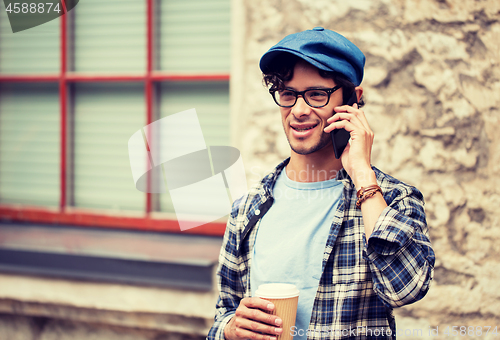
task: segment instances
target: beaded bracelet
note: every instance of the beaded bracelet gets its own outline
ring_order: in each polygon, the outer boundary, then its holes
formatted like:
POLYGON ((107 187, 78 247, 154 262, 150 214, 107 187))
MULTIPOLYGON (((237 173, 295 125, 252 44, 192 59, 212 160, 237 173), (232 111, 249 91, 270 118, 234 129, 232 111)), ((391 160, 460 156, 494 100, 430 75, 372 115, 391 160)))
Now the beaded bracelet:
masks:
POLYGON ((367 199, 373 196, 379 191, 382 195, 382 191, 381 188, 377 185, 372 185, 365 187, 361 187, 359 191, 358 189, 357 195, 358 201, 357 199, 356 206, 358 208, 360 208, 361 204, 367 199))

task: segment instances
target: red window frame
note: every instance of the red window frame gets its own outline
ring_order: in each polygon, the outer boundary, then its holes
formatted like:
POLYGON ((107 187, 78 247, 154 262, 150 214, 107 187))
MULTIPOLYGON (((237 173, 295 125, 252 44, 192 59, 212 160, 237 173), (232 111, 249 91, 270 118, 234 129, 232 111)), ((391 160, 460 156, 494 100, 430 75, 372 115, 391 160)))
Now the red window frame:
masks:
MULTIPOLYGON (((78 82, 144 82, 146 106, 146 124, 152 123, 155 116, 153 101, 153 89, 154 83, 164 81, 229 81, 230 77, 228 73, 182 74, 174 74, 154 70, 154 0, 146 0, 146 33, 147 37, 146 52, 147 63, 145 75, 105 75, 68 72, 67 67, 68 56, 67 49, 67 19, 65 14, 60 17, 60 69, 59 74, 40 75, 0 75, 0 82, 59 82, 60 130, 60 200, 58 209, 0 204, 0 220, 6 220, 36 223, 44 223, 113 228, 132 229, 180 233, 178 221, 155 218, 151 217, 152 207, 152 194, 145 193, 146 207, 143 217, 128 217, 86 212, 68 211, 66 206, 67 186, 67 116, 68 112, 67 95, 68 85, 78 82)), ((183 232, 192 234, 222 236, 226 228, 224 223, 214 222, 198 227, 183 232)), ((65 1, 61 0, 66 14, 65 1)))

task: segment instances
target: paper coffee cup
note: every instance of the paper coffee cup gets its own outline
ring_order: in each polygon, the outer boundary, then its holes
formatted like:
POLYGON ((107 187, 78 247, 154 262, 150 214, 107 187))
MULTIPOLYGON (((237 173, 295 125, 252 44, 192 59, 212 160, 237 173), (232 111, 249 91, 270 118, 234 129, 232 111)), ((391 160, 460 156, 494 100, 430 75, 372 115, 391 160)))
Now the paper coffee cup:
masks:
POLYGON ((276 338, 279 340, 292 340, 293 338, 291 329, 295 324, 296 315, 298 302, 299 292, 295 285, 291 284, 277 283, 266 284, 260 285, 255 293, 255 296, 262 298, 271 302, 275 305, 275 309, 273 310, 272 314, 280 317, 283 321, 282 327, 283 331, 281 335, 276 338))

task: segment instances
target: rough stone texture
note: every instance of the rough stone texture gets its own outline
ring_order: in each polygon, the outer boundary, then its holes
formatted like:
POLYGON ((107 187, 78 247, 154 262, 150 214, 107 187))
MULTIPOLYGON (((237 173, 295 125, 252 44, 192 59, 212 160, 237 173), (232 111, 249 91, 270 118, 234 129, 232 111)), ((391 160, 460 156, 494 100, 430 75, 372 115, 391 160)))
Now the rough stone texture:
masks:
POLYGON ((107 340, 122 339, 153 340, 204 339, 212 324, 217 295, 216 291, 193 291, 169 288, 86 281, 77 281, 58 278, 29 276, 1 273, 0 278, 0 340, 58 340, 91 339, 107 340))
POLYGON ((41 317, 29 317, 17 315, 0 314, 0 340, 203 340, 204 336, 199 336, 183 334, 153 331, 145 329, 120 327, 96 323, 86 323, 67 320, 41 317))
POLYGON ((285 35, 318 26, 336 30, 357 44, 367 57, 366 73, 363 85, 367 104, 364 109, 375 136, 372 160, 374 165, 400 179, 419 188, 425 196, 430 234, 437 256, 434 281, 429 293, 422 301, 398 310, 399 315, 418 324, 427 325, 423 335, 428 334, 428 326, 463 325, 467 326, 500 325, 500 174, 500 136, 498 132, 500 107, 500 1, 496 0, 334 0, 248 0, 233 2, 243 14, 235 32, 241 49, 237 54, 244 57, 233 61, 233 74, 243 81, 233 88, 233 98, 239 98, 239 103, 232 103, 234 128, 240 128, 234 142, 242 152, 247 170, 249 183, 253 183, 290 153, 282 128, 278 109, 262 84, 258 63, 262 54, 285 35))

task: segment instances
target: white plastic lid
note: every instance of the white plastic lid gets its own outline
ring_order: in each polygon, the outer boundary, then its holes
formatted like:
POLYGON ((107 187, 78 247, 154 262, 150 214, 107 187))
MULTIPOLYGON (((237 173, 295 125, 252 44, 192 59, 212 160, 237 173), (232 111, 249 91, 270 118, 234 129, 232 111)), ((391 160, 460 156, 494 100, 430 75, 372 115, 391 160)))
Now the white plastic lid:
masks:
POLYGON ((286 298, 295 297, 299 295, 299 291, 294 284, 276 283, 270 283, 268 284, 264 284, 260 285, 255 293, 256 297, 267 298, 286 298))

